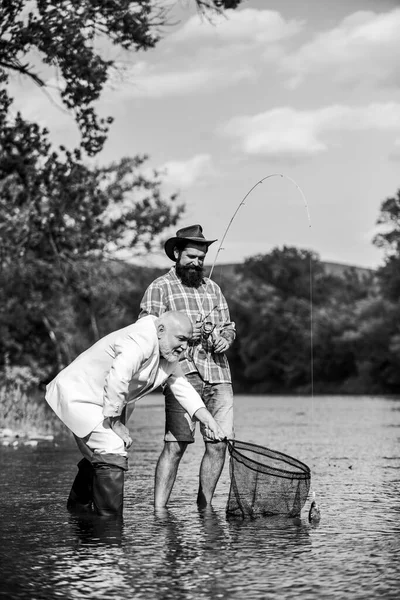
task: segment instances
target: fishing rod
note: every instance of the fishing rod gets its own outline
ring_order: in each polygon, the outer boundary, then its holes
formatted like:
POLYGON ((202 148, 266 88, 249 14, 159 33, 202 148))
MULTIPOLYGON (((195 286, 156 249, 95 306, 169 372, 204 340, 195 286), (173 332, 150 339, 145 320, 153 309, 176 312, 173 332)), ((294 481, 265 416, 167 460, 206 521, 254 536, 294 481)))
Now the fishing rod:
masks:
POLYGON ((311 229, 311 221, 308 204, 304 194, 298 184, 292 179, 286 175, 279 173, 274 173, 264 177, 254 184, 241 201, 234 212, 226 228, 220 243, 218 247, 216 255, 211 267, 210 271, 204 292, 200 308, 200 314, 202 311, 204 302, 207 291, 208 284, 211 279, 218 257, 227 234, 235 218, 241 207, 245 205, 246 200, 255 188, 266 180, 273 177, 279 177, 284 178, 293 183, 300 193, 306 208, 309 227, 311 229))
MULTIPOLYGON (((308 204, 305 196, 301 188, 293 179, 286 175, 281 173, 272 173, 262 178, 253 185, 240 202, 234 212, 225 230, 218 248, 208 276, 201 303, 198 320, 202 321, 203 306, 209 284, 220 252, 223 248, 223 244, 233 222, 241 207, 245 205, 245 202, 255 188, 268 179, 275 177, 281 177, 291 182, 296 188, 300 194, 305 205, 307 216, 309 229, 311 229, 311 219, 308 204)), ((311 388, 312 410, 311 422, 313 427, 314 417, 313 413, 314 403, 314 361, 313 356, 314 352, 313 345, 313 305, 312 282, 312 258, 310 252, 309 261, 310 301, 310 380, 311 388)), ((309 517, 310 521, 312 520, 311 513, 318 511, 318 519, 319 517, 319 508, 315 500, 315 492, 313 492, 313 500, 310 511, 309 517)), ((313 440, 313 431, 311 435, 313 440)))

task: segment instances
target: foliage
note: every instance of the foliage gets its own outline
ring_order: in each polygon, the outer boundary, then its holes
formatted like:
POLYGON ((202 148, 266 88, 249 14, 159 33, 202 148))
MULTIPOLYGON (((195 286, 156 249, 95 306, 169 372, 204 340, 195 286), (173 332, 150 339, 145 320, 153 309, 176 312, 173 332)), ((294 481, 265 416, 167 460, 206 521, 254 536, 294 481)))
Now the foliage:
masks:
POLYGON ((366 381, 359 379, 359 364, 356 344, 349 342, 348 332, 354 332, 361 328, 362 312, 360 308, 377 292, 372 277, 364 277, 354 269, 348 268, 340 277, 329 274, 314 252, 289 247, 274 248, 270 254, 254 256, 237 268, 237 277, 227 285, 225 292, 238 332, 238 338, 230 352, 230 357, 236 390, 276 393, 295 391, 322 391, 357 389, 362 391, 366 381), (311 373, 311 356, 313 360, 313 368, 311 373))
POLYGON ((394 197, 388 198, 382 202, 379 216, 377 221, 377 225, 384 226, 385 230, 376 235, 373 241, 378 247, 383 248, 388 256, 396 257, 400 257, 400 188, 394 197))
POLYGON ((25 433, 28 431, 31 433, 46 433, 50 431, 59 431, 61 428, 43 400, 42 396, 38 392, 38 385, 40 377, 40 373, 32 371, 29 367, 10 366, 6 357, 5 365, 4 369, 0 372, 0 404, 1 408, 0 421, 0 429, 9 428, 15 431, 25 433))
POLYGON ((59 75, 62 101, 68 109, 73 111, 82 135, 82 146, 88 154, 96 154, 103 146, 111 119, 99 119, 95 112, 94 103, 98 100, 108 76, 112 61, 104 59, 96 49, 95 38, 104 38, 111 44, 127 50, 145 50, 154 46, 159 38, 155 30, 162 20, 164 11, 156 10, 156 4, 150 0, 61 0, 57 3, 50 0, 37 0, 28 4, 22 0, 3 0, 0 9, 0 66, 9 72, 14 71, 27 76, 44 88, 45 84, 31 60, 33 51, 37 52, 45 64, 56 69, 59 75))
MULTIPOLYGON (((7 82, 9 72, 27 76, 43 89, 47 85, 33 56, 41 60, 44 66, 56 73, 62 101, 66 108, 74 113, 81 135, 81 146, 88 155, 94 155, 102 150, 113 117, 99 118, 94 105, 100 96, 115 62, 102 55, 101 48, 116 47, 125 51, 143 51, 154 47, 160 38, 161 27, 168 24, 169 6, 156 0, 57 0, 37 0, 29 2, 22 0, 2 0, 0 7, 0 76, 7 82)), ((206 14, 218 9, 235 8, 240 4, 240 0, 223 0, 219 2, 209 2, 202 0, 195 0, 198 7, 206 14)))
POLYGON ((161 180, 157 172, 145 177, 140 170, 147 157, 124 158, 105 167, 92 167, 85 165, 78 150, 71 152, 62 148, 59 153, 51 151, 46 131, 18 116, 13 124, 3 124, 0 130, 0 209, 1 255, 3 263, 18 257, 25 260, 32 258, 58 263, 61 272, 64 268, 63 263, 88 255, 95 256, 112 251, 132 248, 141 245, 148 251, 154 246, 154 241, 165 228, 176 222, 183 207, 172 210, 170 202, 176 200, 174 195, 167 202, 161 198, 161 180))
POLYGON ((378 276, 383 294, 390 300, 397 301, 400 299, 400 188, 394 197, 388 198, 382 202, 379 216, 377 223, 383 230, 375 236, 373 243, 378 247, 384 250, 385 254, 385 261, 383 266, 378 269, 378 276))
POLYGON ((164 199, 161 194, 161 180, 157 172, 147 175, 143 174, 142 167, 147 157, 124 158, 105 167, 88 166, 84 162, 79 149, 72 152, 62 148, 57 152, 51 150, 47 132, 36 124, 27 122, 19 114, 13 123, 8 123, 0 107, 0 192, 0 278, 3 284, 0 293, 0 328, 5 334, 0 341, 0 353, 8 352, 13 363, 40 352, 45 362, 51 353, 60 368, 72 355, 59 339, 62 334, 55 332, 65 326, 61 315, 71 314, 70 304, 78 311, 83 305, 91 312, 93 334, 91 341, 98 338, 95 323, 94 294, 91 290, 91 271, 101 272, 99 261, 124 250, 138 252, 148 251, 159 244, 160 234, 167 228, 176 224, 184 207, 176 203, 176 195, 164 199), (32 353, 32 344, 39 352, 32 353), (14 318, 9 318, 10 311, 14 318))

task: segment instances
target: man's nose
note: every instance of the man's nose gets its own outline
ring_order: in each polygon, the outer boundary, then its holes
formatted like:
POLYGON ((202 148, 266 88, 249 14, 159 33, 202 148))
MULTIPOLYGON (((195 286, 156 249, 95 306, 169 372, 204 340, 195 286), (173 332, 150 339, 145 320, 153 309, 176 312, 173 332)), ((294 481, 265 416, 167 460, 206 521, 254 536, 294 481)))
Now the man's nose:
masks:
POLYGON ((185 351, 187 349, 188 345, 188 341, 182 341, 180 344, 181 349, 182 347, 182 351, 185 351))
POLYGON ((198 258, 195 258, 191 261, 194 267, 195 265, 196 267, 200 265, 200 262, 198 258))

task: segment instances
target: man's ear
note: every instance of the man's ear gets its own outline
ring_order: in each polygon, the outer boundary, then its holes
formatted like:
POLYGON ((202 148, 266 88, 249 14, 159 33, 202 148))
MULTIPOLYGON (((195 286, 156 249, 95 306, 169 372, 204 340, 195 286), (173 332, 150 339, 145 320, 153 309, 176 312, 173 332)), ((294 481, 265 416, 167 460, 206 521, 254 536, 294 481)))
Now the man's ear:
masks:
POLYGON ((176 260, 178 260, 179 256, 179 249, 176 247, 174 247, 173 253, 176 260))
POLYGON ((158 337, 160 337, 160 333, 161 335, 165 330, 165 325, 163 323, 159 323, 157 327, 157 331, 158 337))

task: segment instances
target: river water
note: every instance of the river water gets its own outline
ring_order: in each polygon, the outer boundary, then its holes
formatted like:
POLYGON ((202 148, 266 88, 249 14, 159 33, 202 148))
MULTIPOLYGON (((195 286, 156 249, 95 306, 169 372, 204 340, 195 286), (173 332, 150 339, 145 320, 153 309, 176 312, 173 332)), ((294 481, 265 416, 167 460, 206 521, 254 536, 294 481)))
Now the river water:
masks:
POLYGON ((158 455, 162 447, 163 419, 162 396, 152 396, 138 403, 132 418, 131 429, 135 440, 130 453, 130 470, 127 476, 123 525, 100 520, 82 520, 67 513, 65 503, 80 455, 71 443, 43 444, 33 448, 1 448, 0 596, 9 599, 42 600, 91 598, 112 600, 267 599, 353 600, 400 598, 400 400, 374 397, 236 397, 236 438, 263 445, 290 455, 308 464, 312 473, 311 486, 321 507, 321 522, 310 525, 307 516, 310 500, 306 504, 299 519, 263 517, 252 520, 226 519, 225 510, 230 481, 227 463, 218 486, 212 511, 198 512, 195 501, 202 443, 199 439, 188 450, 183 460, 168 509, 155 512, 152 506, 153 474, 158 455))

